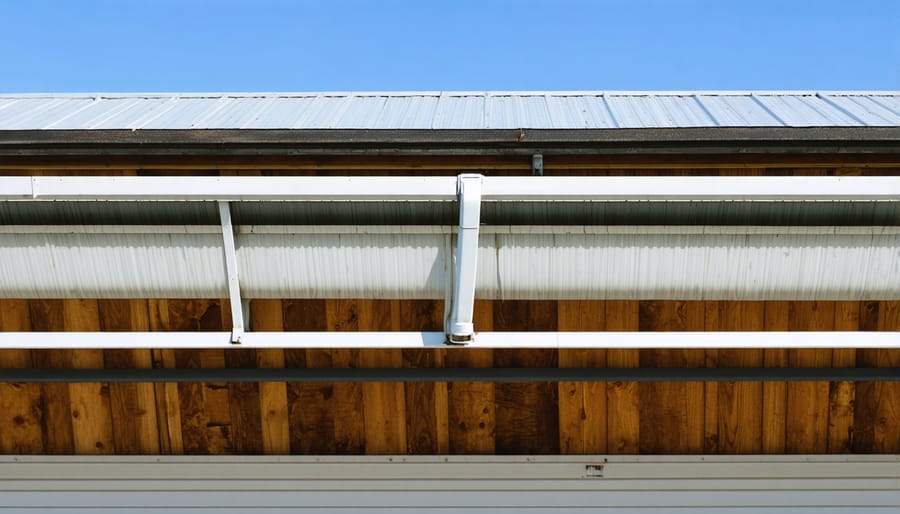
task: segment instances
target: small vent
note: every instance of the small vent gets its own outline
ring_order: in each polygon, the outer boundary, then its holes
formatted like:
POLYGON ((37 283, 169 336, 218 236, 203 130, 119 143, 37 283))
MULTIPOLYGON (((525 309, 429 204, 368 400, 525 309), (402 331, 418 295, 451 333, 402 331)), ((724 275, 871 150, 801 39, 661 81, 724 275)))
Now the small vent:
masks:
POLYGON ((604 475, 604 465, 587 465, 585 474, 586 478, 602 478, 604 475))

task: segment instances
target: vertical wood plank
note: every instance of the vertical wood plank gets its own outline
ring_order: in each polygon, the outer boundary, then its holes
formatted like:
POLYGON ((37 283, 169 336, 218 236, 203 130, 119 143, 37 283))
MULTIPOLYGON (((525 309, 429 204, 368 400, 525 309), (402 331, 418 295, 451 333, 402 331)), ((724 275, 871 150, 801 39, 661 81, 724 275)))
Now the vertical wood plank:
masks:
MULTIPOLYGON (((405 389, 407 444, 407 454, 446 454, 449 450, 448 408, 447 399, 447 382, 431 383, 407 382, 405 389)), ((441 331, 443 320, 443 302, 434 300, 400 300, 400 325, 398 329, 402 331, 441 331)), ((445 355, 444 349, 402 349, 403 367, 426 368, 443 367, 445 355)))
MULTIPOLYGON (((719 382, 705 382, 704 387, 704 445, 703 454, 719 454, 720 429, 719 422, 719 382)), ((725 323, 724 319, 727 314, 724 301, 705 301, 704 305, 705 313, 705 330, 715 330, 725 323)), ((705 366, 711 368, 718 367, 719 349, 705 349, 705 366)))
MULTIPOLYGON (((495 383, 496 419, 496 453, 501 454, 551 454, 559 452, 558 388, 555 383, 495 383)), ((494 303, 494 329, 499 331, 522 330, 555 331, 558 325, 556 302, 548 301, 499 301, 494 303)), ((499 367, 558 367, 558 356, 555 350, 506 350, 494 352, 494 366, 499 367)))
MULTIPOLYGON (((259 384, 259 392, 262 430, 261 435, 261 442, 263 453, 281 455, 290 454, 290 428, 288 412, 287 385, 283 382, 264 382, 259 384)), ((251 328, 255 331, 284 331, 283 305, 281 300, 260 300, 251 301, 251 328)), ((257 353, 257 366, 261 368, 283 368, 286 362, 283 349, 258 349, 257 353)))
MULTIPOLYGON (((762 440, 763 420, 761 406, 763 402, 763 386, 761 382, 722 382, 717 384, 716 393, 718 436, 717 452, 729 454, 753 454, 762 452, 762 440)), ((716 325, 711 325, 708 317, 706 330, 735 331, 762 331, 765 320, 765 310, 763 302, 747 301, 726 301, 718 302, 720 310, 716 325)), ((716 364, 721 367, 736 368, 754 368, 763 366, 763 351, 758 349, 719 349, 716 353, 716 364)))
MULTIPOLYGON (((855 383, 854 424, 854 428, 852 440, 852 448, 854 453, 871 453, 875 451, 875 426, 877 422, 877 394, 880 390, 875 382, 866 381, 855 383)), ((860 302, 859 311, 859 330, 864 331, 879 331, 879 322, 881 307, 881 302, 874 301, 860 302)), ((879 350, 875 349, 858 349, 857 354, 857 367, 878 367, 879 350)))
MULTIPOLYGON (((691 454, 702 453, 704 444, 704 386, 702 382, 690 382, 676 383, 644 383, 640 391, 641 405, 640 424, 640 449, 642 453, 680 453, 691 454)), ((642 301, 639 305, 639 328, 643 331, 670 331, 703 330, 705 319, 705 310, 703 302, 657 301, 642 301)), ((644 350, 640 352, 641 367, 702 367, 705 363, 705 353, 701 350, 644 350)))
MULTIPOLYGON (((178 455, 184 453, 181 424, 180 403, 177 383, 165 383, 163 384, 154 384, 160 453, 178 455)), ((167 300, 152 299, 148 301, 149 331, 163 331, 170 330, 170 324, 167 300)), ((176 366, 174 349, 155 349, 151 351, 153 368, 172 368, 176 366)))
MULTIPOLYGON (((763 430, 762 435, 763 453, 770 454, 785 454, 786 434, 787 384, 783 382, 764 382, 763 387, 763 430)), ((769 331, 787 331, 789 326, 789 302, 783 301, 765 301, 764 306, 765 313, 764 330, 769 331)), ((788 367, 788 352, 784 349, 765 349, 763 353, 765 367, 788 367)))
MULTIPOLYGON (((157 454, 160 450, 159 424, 157 418, 155 387, 150 383, 111 383, 109 387, 110 404, 112 415, 112 427, 116 453, 133 455, 140 454, 157 454)), ((98 308, 101 331, 134 331, 141 332, 149 330, 148 306, 146 300, 98 300, 98 308)), ((139 349, 132 350, 118 349, 103 351, 104 367, 117 369, 144 368, 152 367, 151 350, 139 349)))
MULTIPOLYGON (((876 422, 873 431, 873 451, 882 454, 900 453, 900 382, 880 382, 876 384, 874 389, 875 417, 876 422)), ((900 331, 900 301, 882 301, 880 305, 878 323, 878 330, 896 332, 900 331)), ((896 349, 878 349, 876 355, 876 361, 880 367, 900 367, 900 352, 896 349)))
MULTIPOLYGON (((185 454, 218 454, 232 452, 230 413, 228 402, 228 386, 223 383, 178 383, 179 408, 181 421, 183 450, 185 454)), ((179 331, 221 331, 223 326, 222 319, 223 312, 219 300, 169 300, 167 304, 168 310, 168 329, 179 331)), ((175 365, 180 368, 224 367, 224 350, 203 351, 186 349, 175 351, 175 365)))
MULTIPOLYGON (((96 383, 69 383, 69 392, 74 449, 76 454, 111 454, 115 452, 113 435, 109 389, 108 384, 96 383)), ((100 326, 97 300, 65 299, 63 304, 64 330, 69 331, 98 331, 100 326)), ((73 368, 103 368, 103 350, 72 350, 71 363, 73 368)))
MULTIPOLYGON (((291 452, 302 454, 335 454, 333 418, 329 417, 324 399, 331 397, 331 385, 322 384, 292 383, 286 383, 290 429, 289 435, 291 452)), ((326 308, 324 300, 284 300, 283 305, 283 322, 285 331, 326 331, 326 308)), ((315 367, 308 361, 307 356, 313 350, 291 349, 284 352, 285 366, 291 368, 315 367)))
MULTIPOLYGON (((449 451, 453 454, 493 454, 495 450, 495 433, 496 425, 494 384, 487 382, 452 382, 448 384, 449 438, 449 451)), ((445 359, 448 367, 479 368, 489 368, 493 366, 493 351, 488 349, 449 348, 445 359)), ((488 300, 477 300, 475 304, 474 323, 479 331, 493 331, 493 302, 488 300)))
MULTIPOLYGON (((38 384, 1 382, 0 387, 0 451, 4 454, 38 454, 43 452, 42 428, 41 389, 38 384)), ((31 331, 31 324, 28 302, 24 300, 0 300, 0 331, 31 331)), ((32 368, 32 356, 30 350, 1 350, 0 355, 0 368, 32 368)))
MULTIPOLYGON (((639 452, 640 421, 640 388, 638 382, 607 382, 607 449, 610 454, 635 454, 639 452)), ((639 327, 639 306, 637 301, 610 300, 605 302, 605 315, 606 331, 637 331, 639 327)), ((632 349, 608 349, 607 354, 607 366, 615 368, 630 368, 639 367, 639 351, 632 349)))
MULTIPOLYGON (((261 403, 260 384, 256 382, 228 382, 228 403, 230 410, 231 432, 234 453, 251 455, 263 453, 263 433, 261 403)), ((225 365, 229 368, 256 368, 258 359, 257 350, 253 349, 234 348, 225 350, 225 365)))
MULTIPOLYGON (((838 453, 848 453, 852 451, 852 440, 854 427, 855 393, 855 383, 851 381, 841 381, 829 383, 828 433, 827 438, 827 452, 831 454, 838 453)), ((835 302, 835 311, 834 330, 841 331, 857 331, 859 327, 859 302, 851 301, 835 302)), ((837 368, 844 367, 854 367, 856 363, 856 349, 852 348, 833 349, 832 366, 837 368)))
MULTIPOLYGON (((607 413, 606 382, 560 382, 558 386, 559 412, 560 452, 564 454, 598 454, 607 453, 607 413)), ((559 301, 558 306, 558 330, 563 331, 605 331, 605 303, 601 301, 559 301)), ((592 367, 601 368, 606 366, 606 349, 560 349, 559 354, 559 367, 592 367)))
MULTIPOLYGON (((407 444, 406 403, 404 382, 375 382, 362 384, 362 391, 364 406, 365 450, 367 454, 407 454, 407 444)), ((399 325, 399 305, 397 301, 385 300, 367 300, 360 302, 359 317, 359 329, 363 331, 390 331, 399 325)), ((401 368, 403 364, 403 354, 397 348, 360 352, 360 367, 379 368, 401 368)))
MULTIPOLYGON (((364 449, 364 437, 362 415, 362 392, 358 383, 308 384, 292 384, 288 386, 291 426, 291 450, 296 453, 345 454, 361 454, 364 449)), ((354 331, 359 329, 359 304, 353 300, 292 300, 285 302, 284 321, 286 330, 317 330, 354 331)), ((334 350, 309 349, 285 352, 286 366, 291 367, 332 368, 357 367, 359 363, 358 350, 334 350)))
MULTIPOLYGON (((787 385, 786 453, 825 453, 827 449, 829 384, 825 382, 792 382, 787 385)), ((800 301, 790 303, 789 314, 789 330, 795 331, 818 330, 828 331, 833 329, 835 314, 833 302, 800 301)), ((832 362, 832 351, 828 349, 791 349, 788 353, 791 367, 830 367, 832 362)))
MULTIPOLYGON (((49 383, 40 385, 41 398, 42 442, 46 454, 73 454, 74 449, 68 384, 49 383)), ((29 310, 33 331, 60 331, 64 330, 63 313, 63 302, 59 300, 29 300, 29 310)), ((71 350, 58 350, 54 351, 32 351, 32 360, 35 368, 68 368, 72 365, 71 350)))

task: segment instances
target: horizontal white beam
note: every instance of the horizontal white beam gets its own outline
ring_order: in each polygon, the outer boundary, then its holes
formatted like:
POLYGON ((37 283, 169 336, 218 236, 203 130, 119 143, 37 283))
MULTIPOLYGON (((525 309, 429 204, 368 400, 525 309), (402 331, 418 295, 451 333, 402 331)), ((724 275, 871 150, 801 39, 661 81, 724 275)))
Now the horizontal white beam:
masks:
POLYGON ((368 201, 385 200, 408 201, 452 201, 456 199, 456 177, 142 177, 0 177, 0 200, 62 200, 169 201, 368 201))
POLYGON ((576 201, 847 201, 900 200, 900 177, 672 177, 645 176, 641 177, 485 177, 482 196, 485 201, 496 200, 538 201, 545 200, 576 201))
MULTIPOLYGON (((302 201, 379 200, 454 201, 456 197, 456 177, 409 177, 0 177, 0 200, 32 200, 233 201, 302 201)), ((522 200, 545 201, 559 200, 578 201, 855 201, 900 200, 900 177, 484 177, 482 198, 487 201, 522 200)))
MULTIPOLYGON (((744 348, 900 348, 900 332, 810 332, 480 332, 467 348, 609 348, 636 349, 671 348, 676 349, 703 348, 739 349, 744 348)), ((232 347, 230 332, 0 332, 0 349, 120 349, 153 348, 193 349, 232 347)), ((242 337, 241 348, 445 348, 445 334, 441 332, 247 332, 242 337)))

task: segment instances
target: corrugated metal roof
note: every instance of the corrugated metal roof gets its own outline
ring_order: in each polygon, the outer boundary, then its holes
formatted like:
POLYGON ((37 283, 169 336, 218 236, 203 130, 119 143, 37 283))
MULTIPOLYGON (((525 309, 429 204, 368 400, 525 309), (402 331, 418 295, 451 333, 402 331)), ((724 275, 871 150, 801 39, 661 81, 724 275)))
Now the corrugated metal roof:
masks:
POLYGON ((838 92, 774 91, 770 92, 399 92, 351 93, 73 94, 30 94, 0 95, 0 130, 161 129, 509 129, 521 128, 542 129, 666 128, 703 127, 833 127, 900 126, 900 92, 838 92))

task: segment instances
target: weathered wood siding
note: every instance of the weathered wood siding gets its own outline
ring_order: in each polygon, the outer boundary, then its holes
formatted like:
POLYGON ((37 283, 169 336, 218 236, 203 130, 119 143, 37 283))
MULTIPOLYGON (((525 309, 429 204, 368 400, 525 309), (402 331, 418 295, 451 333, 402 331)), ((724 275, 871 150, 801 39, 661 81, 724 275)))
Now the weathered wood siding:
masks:
MULTIPOLYGON (((300 383, 106 384, 0 384, 0 452, 8 454, 628 454, 900 453, 900 383, 826 382, 802 383, 614 383, 503 383, 366 383, 304 384, 300 383)), ((643 367, 900 366, 900 350, 466 350, 270 350, 214 350, 0 351, 0 367, 403 367, 578 366, 643 367)), ((482 330, 900 330, 900 302, 859 302, 498 301, 477 303, 476 325, 482 330)), ((228 326, 227 302, 216 300, 0 300, 0 330, 220 330, 228 326)), ((321 300, 257 300, 251 306, 253 330, 440 330, 443 304, 436 301, 321 300)))

